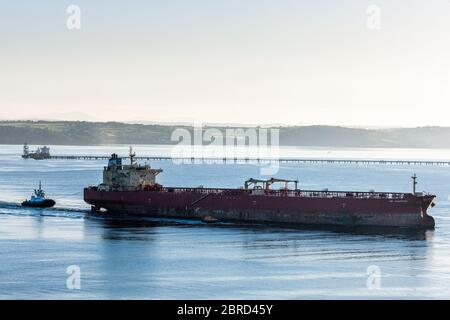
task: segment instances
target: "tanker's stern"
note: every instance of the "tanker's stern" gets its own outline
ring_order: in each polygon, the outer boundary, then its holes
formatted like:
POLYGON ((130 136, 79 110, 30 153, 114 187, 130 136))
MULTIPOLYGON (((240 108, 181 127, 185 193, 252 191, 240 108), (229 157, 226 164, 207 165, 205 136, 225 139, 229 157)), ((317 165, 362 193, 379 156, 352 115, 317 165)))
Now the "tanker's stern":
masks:
POLYGON ((135 161, 135 154, 130 146, 130 162, 127 166, 123 163, 123 159, 116 154, 112 154, 107 166, 103 169, 103 182, 97 187, 89 187, 84 189, 84 201, 92 206, 96 212, 103 208, 106 209, 110 208, 112 204, 122 201, 120 198, 115 198, 114 192, 134 192, 151 189, 159 186, 156 182, 156 176, 163 170, 151 168, 148 164, 140 165, 135 161))
POLYGON ((94 211, 98 211, 102 208, 103 204, 101 200, 100 193, 98 189, 98 187, 87 187, 89 188, 84 188, 83 197, 84 201, 88 204, 92 206, 92 210, 94 211))

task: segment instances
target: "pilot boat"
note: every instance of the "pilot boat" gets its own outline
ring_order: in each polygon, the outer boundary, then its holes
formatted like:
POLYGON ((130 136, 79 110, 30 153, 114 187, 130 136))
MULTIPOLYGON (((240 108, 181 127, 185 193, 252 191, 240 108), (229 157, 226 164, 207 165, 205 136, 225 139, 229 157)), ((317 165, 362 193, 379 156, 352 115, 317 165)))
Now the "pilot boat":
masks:
POLYGON ((23 202, 22 201, 22 206, 28 207, 45 208, 49 208, 53 207, 56 203, 54 200, 50 199, 47 198, 43 189, 42 188, 41 182, 39 182, 39 189, 35 189, 33 194, 30 199, 23 202))

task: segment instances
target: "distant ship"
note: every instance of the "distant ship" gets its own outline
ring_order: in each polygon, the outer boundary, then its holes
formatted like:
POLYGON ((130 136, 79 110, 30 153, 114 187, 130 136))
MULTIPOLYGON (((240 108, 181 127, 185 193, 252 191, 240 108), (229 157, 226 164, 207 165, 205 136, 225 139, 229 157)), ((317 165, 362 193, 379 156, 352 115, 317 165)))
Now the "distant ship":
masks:
POLYGON ((113 154, 103 172, 103 182, 98 186, 89 187, 84 189, 84 199, 96 212, 104 209, 108 212, 118 214, 132 214, 165 217, 188 218, 207 220, 259 222, 322 225, 403 227, 410 228, 433 228, 436 222, 426 211, 434 205, 435 195, 416 192, 416 175, 413 176, 413 193, 310 190, 298 189, 298 180, 288 180, 272 178, 267 180, 251 179, 246 181, 243 188, 206 188, 164 187, 156 182, 156 177, 162 170, 140 165, 134 162, 135 154, 130 151, 130 165, 124 165, 121 158, 113 154), (283 183, 283 187, 277 190, 271 188, 274 183, 283 183), (287 187, 294 184, 293 190, 287 187))
POLYGON ((30 199, 23 202, 22 201, 22 206, 29 207, 44 208, 48 208, 52 207, 57 203, 53 200, 47 198, 40 182, 39 185, 39 189, 35 189, 33 194, 30 199))
POLYGON ((39 148, 35 151, 34 152, 30 152, 28 144, 25 144, 23 149, 23 153, 22 158, 27 159, 42 160, 51 158, 50 152, 50 148, 46 146, 39 148))

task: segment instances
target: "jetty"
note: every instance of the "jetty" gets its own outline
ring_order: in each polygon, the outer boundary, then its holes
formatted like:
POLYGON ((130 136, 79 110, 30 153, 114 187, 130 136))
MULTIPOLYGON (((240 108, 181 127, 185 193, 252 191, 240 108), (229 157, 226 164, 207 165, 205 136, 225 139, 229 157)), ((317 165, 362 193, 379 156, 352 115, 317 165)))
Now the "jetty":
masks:
MULTIPOLYGON (((143 161, 172 161, 180 163, 256 163, 260 164, 271 163, 278 163, 317 164, 348 164, 371 165, 399 165, 432 166, 450 166, 450 161, 430 160, 392 160, 370 159, 346 159, 292 158, 261 158, 239 157, 225 157, 221 158, 217 157, 179 157, 157 156, 141 156, 139 157, 135 157, 136 160, 143 161)), ((89 155, 52 155, 47 158, 49 160, 108 160, 111 156, 89 155)))
MULTIPOLYGON (((368 165, 402 165, 425 166, 450 166, 450 160, 417 160, 409 159, 405 160, 393 159, 351 159, 343 158, 339 159, 325 158, 293 158, 295 157, 281 158, 243 157, 175 157, 154 155, 152 156, 142 156, 133 158, 140 161, 172 161, 178 163, 226 163, 249 164, 268 164, 272 163, 297 164, 345 164, 368 165)), ((102 155, 51 155, 47 146, 37 150, 41 152, 30 153, 28 145, 25 144, 22 158, 26 159, 43 160, 104 160, 106 161, 110 159, 110 156, 102 155), (35 154, 41 155, 43 149, 45 152, 45 156, 35 156, 35 154)), ((133 150, 130 147, 130 155, 133 150)))

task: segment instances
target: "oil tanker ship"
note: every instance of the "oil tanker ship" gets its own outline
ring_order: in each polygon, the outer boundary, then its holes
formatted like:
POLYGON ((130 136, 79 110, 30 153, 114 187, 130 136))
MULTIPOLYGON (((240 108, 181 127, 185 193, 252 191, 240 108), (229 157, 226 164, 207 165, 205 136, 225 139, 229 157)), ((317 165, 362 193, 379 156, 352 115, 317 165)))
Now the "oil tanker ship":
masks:
POLYGON ((318 225, 365 226, 399 227, 412 228, 434 228, 435 224, 434 220, 426 211, 434 205, 435 195, 416 192, 416 175, 413 176, 413 193, 310 190, 299 189, 298 181, 272 178, 267 180, 253 179, 247 180, 242 188, 206 188, 164 187, 156 182, 156 176, 161 173, 162 169, 154 169, 147 165, 138 165, 134 159, 135 155, 130 151, 130 164, 124 165, 122 159, 113 154, 103 172, 103 182, 98 186, 84 188, 84 201, 91 205, 93 211, 105 210, 110 213, 196 219, 212 219, 216 220, 318 225), (273 189, 274 184, 282 184, 281 188, 273 189))

